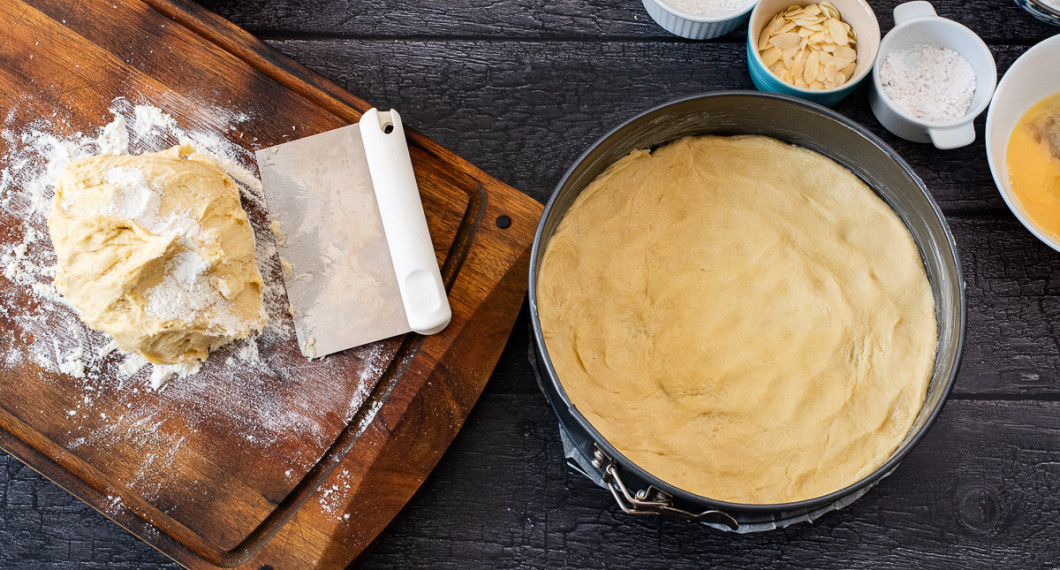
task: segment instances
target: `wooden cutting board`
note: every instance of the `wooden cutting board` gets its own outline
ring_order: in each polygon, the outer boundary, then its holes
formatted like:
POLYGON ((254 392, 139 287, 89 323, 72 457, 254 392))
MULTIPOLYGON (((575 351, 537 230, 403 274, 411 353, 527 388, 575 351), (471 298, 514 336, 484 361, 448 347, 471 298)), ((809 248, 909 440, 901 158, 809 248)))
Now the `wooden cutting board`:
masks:
MULTIPOLYGON (((419 487, 459 430, 493 370, 525 296, 528 254, 542 205, 498 181, 419 134, 410 131, 410 151, 453 310, 452 325, 435 337, 408 335, 312 362, 302 359, 292 336, 259 342, 256 366, 209 364, 199 375, 176 381, 163 392, 147 391, 143 375, 120 382, 119 354, 89 355, 84 379, 58 372, 34 355, 42 329, 26 320, 32 315, 48 319, 46 303, 10 278, 0 277, 0 325, 0 446, 170 557, 189 567, 301 568, 346 566, 377 537, 419 487)), ((181 127, 210 132, 247 151, 237 159, 255 173, 251 151, 355 122, 370 105, 281 55, 223 19, 179 0, 11 1, 0 3, 0 82, 6 133, 26 133, 30 128, 67 137, 96 133, 111 120, 114 103, 151 105, 173 116, 181 127)), ((0 251, 10 252, 34 226, 26 217, 5 209, 0 215, 0 251)), ((265 212, 244 200, 259 240, 267 238, 265 212)), ((0 139, 0 156, 10 157, 22 140, 10 136, 0 139)), ((3 195, 24 191, 17 177, 3 195)))

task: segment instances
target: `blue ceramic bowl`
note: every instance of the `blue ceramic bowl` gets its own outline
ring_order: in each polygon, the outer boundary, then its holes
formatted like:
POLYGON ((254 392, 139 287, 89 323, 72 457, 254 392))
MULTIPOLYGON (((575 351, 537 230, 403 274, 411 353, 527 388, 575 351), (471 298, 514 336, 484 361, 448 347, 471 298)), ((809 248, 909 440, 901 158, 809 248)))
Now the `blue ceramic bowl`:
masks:
POLYGON ((844 85, 833 89, 820 91, 797 88, 780 80, 766 67, 757 50, 757 41, 762 30, 775 15, 791 5, 807 5, 815 2, 808 0, 760 0, 752 12, 749 20, 746 46, 748 67, 753 83, 758 90, 792 96, 827 106, 834 106, 851 93, 863 79, 869 75, 874 64, 879 47, 881 36, 877 18, 866 0, 829 0, 835 5, 844 21, 851 25, 857 35, 858 62, 855 73, 844 85))
POLYGON ((1060 10, 1054 9, 1037 0, 1015 0, 1015 3, 1036 18, 1042 21, 1053 25, 1060 26, 1060 10))

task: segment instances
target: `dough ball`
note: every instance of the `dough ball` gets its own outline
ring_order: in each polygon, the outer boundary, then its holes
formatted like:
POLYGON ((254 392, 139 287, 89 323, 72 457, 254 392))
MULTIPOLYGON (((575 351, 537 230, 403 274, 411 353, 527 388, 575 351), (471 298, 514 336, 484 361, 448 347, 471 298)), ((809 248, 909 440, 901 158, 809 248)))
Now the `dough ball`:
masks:
POLYGON ((66 167, 58 181, 48 222, 50 235, 58 258, 55 287, 79 309, 83 321, 93 329, 111 334, 121 349, 140 354, 154 364, 175 364, 206 359, 210 351, 232 340, 260 332, 267 318, 263 308, 263 281, 256 266, 254 233, 241 206, 238 187, 213 159, 196 153, 190 146, 180 146, 156 153, 133 156, 106 155, 76 160, 66 167))

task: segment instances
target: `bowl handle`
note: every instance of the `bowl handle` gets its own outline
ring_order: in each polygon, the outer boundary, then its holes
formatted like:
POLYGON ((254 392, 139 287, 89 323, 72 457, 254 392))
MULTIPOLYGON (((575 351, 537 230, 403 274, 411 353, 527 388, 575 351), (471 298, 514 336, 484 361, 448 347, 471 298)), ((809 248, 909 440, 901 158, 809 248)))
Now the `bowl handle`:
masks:
POLYGON ((941 128, 928 128, 928 134, 935 147, 941 150, 953 149, 965 146, 969 144, 975 140, 975 129, 973 123, 969 121, 960 125, 941 128))
POLYGON ((901 4, 895 7, 893 11, 894 20, 896 26, 908 20, 918 18, 938 16, 933 7, 929 2, 919 0, 901 4))

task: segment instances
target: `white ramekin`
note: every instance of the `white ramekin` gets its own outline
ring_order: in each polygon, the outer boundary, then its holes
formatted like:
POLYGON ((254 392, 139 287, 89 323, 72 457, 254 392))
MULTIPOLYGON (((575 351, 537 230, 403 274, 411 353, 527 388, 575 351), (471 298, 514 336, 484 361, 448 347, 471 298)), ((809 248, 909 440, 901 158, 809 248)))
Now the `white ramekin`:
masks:
POLYGON ((930 3, 918 0, 901 4, 894 8, 895 27, 882 39, 877 58, 878 65, 873 68, 873 80, 869 95, 870 108, 879 122, 894 135, 913 142, 934 144, 937 149, 946 150, 966 146, 975 140, 974 119, 988 107, 997 82, 996 65, 990 49, 974 31, 954 21, 938 16, 930 3), (972 66, 976 77, 976 87, 968 113, 956 120, 932 121, 917 118, 904 110, 886 96, 879 74, 882 63, 889 54, 921 44, 925 44, 949 49, 959 54, 972 66))
POLYGON ((655 22, 671 33, 689 39, 710 39, 726 35, 745 23, 758 0, 749 0, 746 6, 739 8, 737 12, 717 17, 698 17, 683 13, 666 4, 661 0, 642 0, 645 9, 655 22))

